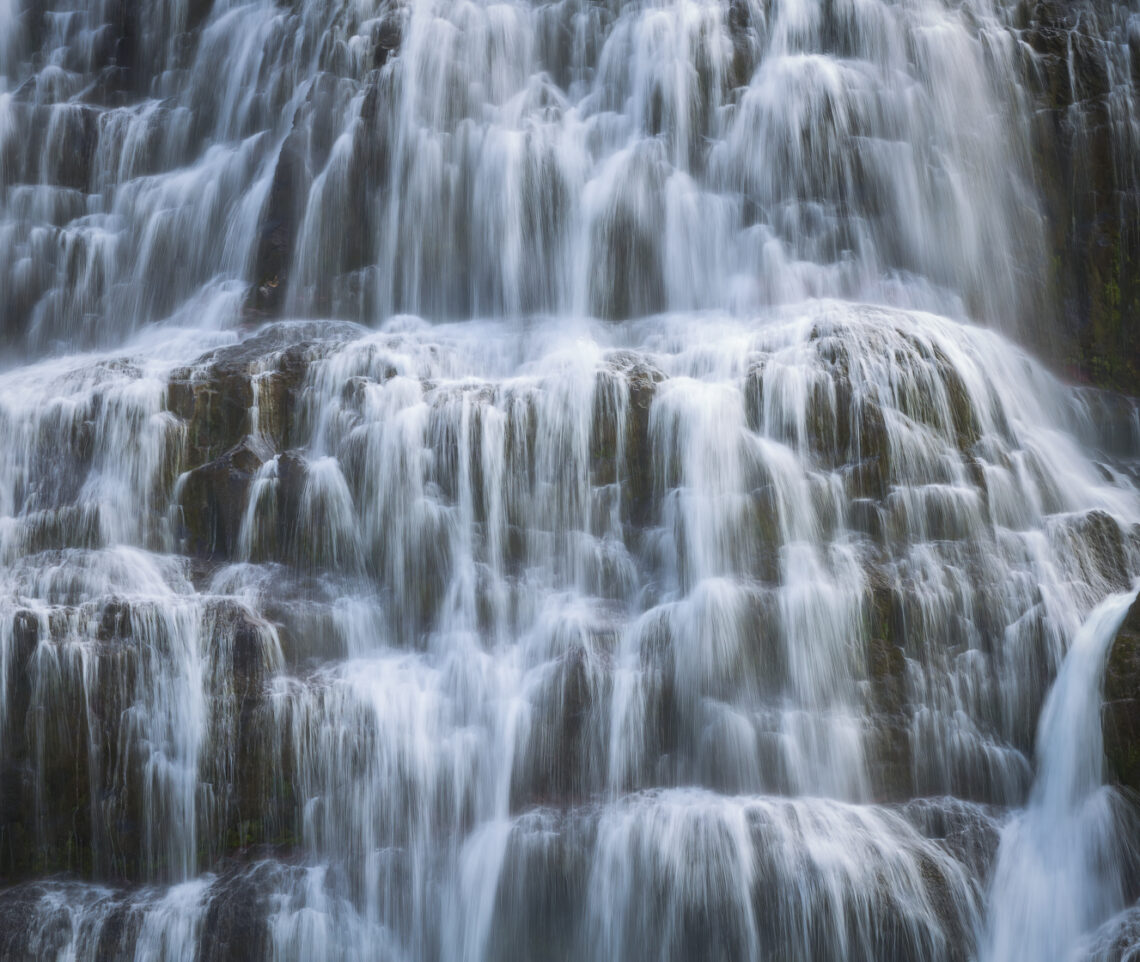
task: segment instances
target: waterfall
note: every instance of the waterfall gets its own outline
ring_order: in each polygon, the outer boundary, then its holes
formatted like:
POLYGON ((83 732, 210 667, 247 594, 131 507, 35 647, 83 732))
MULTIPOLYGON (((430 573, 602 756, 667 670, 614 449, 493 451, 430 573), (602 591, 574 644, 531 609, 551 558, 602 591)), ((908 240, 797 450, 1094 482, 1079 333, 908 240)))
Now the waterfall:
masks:
POLYGON ((1099 714, 1101 683, 1107 651, 1138 593, 1134 591, 1112 595, 1096 607, 1076 634, 1044 707, 1038 733, 1039 770, 1026 811, 1005 830, 999 851, 990 905, 990 930, 984 959, 1029 958, 1071 960, 1080 936, 1124 907, 1122 872, 1131 854, 1114 836, 1117 813, 1113 811, 1113 797, 1103 787, 1103 747, 1099 714))
POLYGON ((1130 311, 1131 291, 1110 278, 1129 248, 1106 234, 1140 150, 1133 94, 1138 16, 1129 4, 1090 0, 1066 28, 1046 0, 554 0, 0 0, 0 960, 627 962, 1013 962, 1018 958, 1123 960, 1140 950, 1140 830, 1123 771, 1102 772, 1100 673, 1140 572, 1140 407, 1129 398, 1065 381, 1055 370, 1081 297, 1130 311), (1083 190, 1095 213, 1097 266, 1073 295, 1060 262, 1058 205, 1083 190))

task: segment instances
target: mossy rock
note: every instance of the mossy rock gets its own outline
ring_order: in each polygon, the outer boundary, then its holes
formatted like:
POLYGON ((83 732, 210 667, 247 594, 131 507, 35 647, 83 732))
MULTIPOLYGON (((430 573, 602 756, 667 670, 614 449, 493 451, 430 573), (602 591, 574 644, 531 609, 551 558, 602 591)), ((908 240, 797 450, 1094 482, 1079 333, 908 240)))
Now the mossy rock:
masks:
POLYGON ((1140 171, 1132 161, 1134 152, 1130 127, 1115 121, 1121 96, 1129 96, 1136 79, 1122 73, 1122 47, 1133 40, 1119 7, 1090 0, 1038 0, 1024 4, 1019 16, 1026 41, 1038 55, 1027 86, 1036 102, 1032 149, 1037 186, 1043 205, 1047 262, 1041 264, 1042 284, 1030 310, 1045 317, 1046 324, 1035 318, 1030 331, 1037 343, 1033 346, 1064 367, 1075 379, 1133 393, 1140 377, 1140 269, 1140 171))
POLYGON ((1090 578, 1098 577, 1113 590, 1123 591, 1128 588, 1132 581, 1129 560, 1131 547, 1127 533, 1113 517, 1104 511, 1096 509, 1074 518, 1068 524, 1069 531, 1080 547, 1087 550, 1087 573, 1090 578))
POLYGON ((900 644, 901 605, 896 591, 882 578, 876 578, 865 601, 866 637, 865 661, 866 669, 866 693, 870 727, 865 742, 868 770, 874 798, 879 801, 899 801, 914 797, 914 782, 906 681, 907 663, 904 650, 900 644))
POLYGON ((207 558, 234 558, 237 549, 250 486, 257 471, 273 453, 255 438, 248 437, 220 457, 191 471, 181 487, 179 503, 184 530, 184 543, 188 552, 207 558))
POLYGON ((597 396, 604 395, 595 406, 595 416, 591 439, 595 483, 609 483, 614 480, 622 483, 623 517, 634 529, 644 528, 651 522, 654 508, 654 465, 650 434, 650 413, 657 390, 666 375, 641 356, 629 351, 617 351, 607 359, 607 366, 599 376, 597 396), (615 378, 625 381, 626 405, 624 424, 618 424, 616 405, 606 403, 604 396, 616 396, 615 378), (618 463, 619 446, 624 453, 622 461, 618 463), (624 434, 619 445, 618 431, 624 434))
POLYGON ((298 405, 311 361, 360 334, 360 327, 347 323, 287 322, 271 323, 240 342, 208 352, 191 365, 174 371, 168 381, 167 408, 187 424, 183 463, 188 469, 207 464, 231 450, 256 428, 256 435, 279 451, 291 446, 298 405))
POLYGON ((249 412, 253 401, 252 384, 248 374, 231 372, 225 375, 182 369, 175 372, 168 386, 167 403, 170 410, 187 424, 185 463, 194 466, 208 463, 236 445, 248 432, 251 425, 249 412))
POLYGON ((1109 654, 1105 673, 1102 723, 1108 776, 1114 782, 1140 792, 1140 600, 1131 607, 1117 635, 1109 654))

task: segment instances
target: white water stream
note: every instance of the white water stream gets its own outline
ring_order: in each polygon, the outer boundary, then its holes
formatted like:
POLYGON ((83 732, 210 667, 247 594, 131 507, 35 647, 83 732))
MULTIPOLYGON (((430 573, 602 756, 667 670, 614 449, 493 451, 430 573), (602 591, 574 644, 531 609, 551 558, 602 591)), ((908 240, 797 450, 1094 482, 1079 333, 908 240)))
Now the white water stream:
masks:
POLYGON ((1077 633, 1043 709, 1038 731, 1038 771, 1027 809, 1003 831, 989 908, 989 930, 982 958, 992 960, 1034 959, 1065 962, 1074 958, 1082 936, 1125 907, 1123 875, 1129 854, 1121 849, 1113 794, 1103 785, 1103 751, 1100 712, 1104 663, 1113 640, 1137 594, 1135 590, 1111 596, 1096 607, 1077 633))
MULTIPOLYGON (((925 0, 593 2, 162 0, 0 0, 0 795, 0 959, 543 961, 1033 962, 1071 958, 1138 893, 1126 870, 1137 843, 1121 793, 1100 784, 1099 670, 1140 566, 1139 423, 1130 404, 1063 383, 1018 345, 1040 298, 1043 222, 1033 178, 1027 79, 1038 66, 1013 4, 925 0)), ((1123 4, 1102 44, 1114 78, 1129 76, 1123 4)), ((1114 124, 1135 125, 1124 80, 1114 124)))

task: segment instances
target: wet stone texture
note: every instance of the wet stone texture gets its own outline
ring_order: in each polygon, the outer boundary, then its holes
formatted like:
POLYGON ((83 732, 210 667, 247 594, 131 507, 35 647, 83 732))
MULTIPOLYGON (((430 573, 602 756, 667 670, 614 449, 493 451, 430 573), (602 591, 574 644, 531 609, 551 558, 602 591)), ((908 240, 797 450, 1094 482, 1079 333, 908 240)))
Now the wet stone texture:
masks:
MULTIPOLYGON (((177 475, 167 489, 171 555, 115 554, 112 547, 14 560, 17 591, 39 593, 41 607, 13 611, 5 639, 3 873, 14 881, 56 872, 102 882, 151 885, 145 904, 128 893, 72 910, 111 956, 147 942, 148 925, 189 924, 204 959, 272 952, 294 912, 364 911, 374 898, 399 925, 415 925, 396 895, 424 865, 416 847, 437 836, 482 842, 487 804, 500 797, 510 831, 502 862, 533 881, 500 874, 495 904, 507 932, 488 943, 505 958, 549 928, 564 955, 631 952, 644 904, 625 903, 622 926, 584 944, 571 914, 594 918, 590 878, 615 871, 624 899, 654 878, 684 924, 645 943, 681 959, 706 942, 727 958, 782 939, 785 925, 820 925, 810 951, 828 957, 845 939, 782 881, 806 872, 825 880, 868 957, 967 958, 1001 817, 1027 798, 1043 696, 1060 663, 1061 616, 1084 599, 1127 588, 1138 566, 1135 530, 1107 508, 1073 506, 1052 479, 1080 450, 1037 447, 1030 413, 987 365, 996 346, 946 322, 924 331, 904 314, 871 312, 767 329, 712 379, 704 356, 621 347, 534 380, 452 375, 462 351, 408 332, 278 322, 168 372, 151 417, 167 418, 152 471, 177 475), (666 853, 640 836, 643 818, 679 834, 708 877, 751 893, 716 905, 732 921, 722 942, 707 932, 708 905, 664 877, 666 853), (863 879, 814 862, 805 838, 873 849, 892 881, 868 908, 863 879), (515 652, 461 698, 442 679, 432 646, 474 636, 476 660, 515 652), (712 853, 744 825, 765 862, 755 876, 712 853), (506 711, 478 740, 463 735, 466 696, 506 711), (342 860, 363 838, 393 852, 374 865, 342 860), (497 743, 513 760, 501 776, 488 762, 497 743), (303 885, 290 865, 320 874, 303 885), (1041 601, 1070 598, 1055 614, 1041 601)), ((1105 682, 1104 734, 1112 783, 1134 789, 1135 701, 1130 620, 1113 647, 1105 682)), ((43 890, 22 945, 64 937, 43 890)), ((1101 485, 1118 458, 1107 441, 1074 483, 1101 485)), ((1104 403, 1075 391, 1068 416, 1077 423, 1104 403)), ((122 388, 131 391, 144 372, 122 368, 122 388)), ((100 383, 111 411, 119 388, 100 383)))
POLYGON ((1034 85, 1039 106, 1034 157, 1044 200, 1052 267, 1049 294, 1061 304, 1062 340, 1051 348, 1078 378, 1134 394, 1140 373, 1140 175, 1137 153, 1134 95, 1138 47, 1135 26, 1122 7, 1100 1, 1073 3, 1042 0, 1021 5, 1025 39, 1038 58, 1034 85))
POLYGON ((0 959, 330 962, 696 962, 982 962, 1123 960, 1136 953, 1140 854, 1140 618, 1134 605, 1110 646, 1107 616, 1124 610, 1140 568, 1140 424, 1137 387, 1138 18, 1123 2, 587 2, 0 0, 0 959))
POLYGON ((1104 690, 1103 727, 1109 774, 1117 782, 1140 794, 1140 606, 1134 605, 1117 635, 1110 653, 1105 675, 1104 690))

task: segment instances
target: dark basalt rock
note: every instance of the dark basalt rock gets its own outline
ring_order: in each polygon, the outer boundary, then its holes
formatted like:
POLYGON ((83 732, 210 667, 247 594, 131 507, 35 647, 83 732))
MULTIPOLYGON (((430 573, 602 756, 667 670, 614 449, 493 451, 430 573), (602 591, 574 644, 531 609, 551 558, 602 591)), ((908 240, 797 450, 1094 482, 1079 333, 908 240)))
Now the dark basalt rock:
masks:
POLYGON ((1105 673, 1102 721, 1108 775, 1111 780, 1140 793, 1140 600, 1129 610, 1110 651, 1105 673))
MULTIPOLYGON (((179 657, 160 610, 112 597, 102 603, 55 610, 45 633, 41 620, 26 611, 16 614, 13 667, 4 700, 9 714, 0 751, 0 880, 13 881, 58 872, 108 881, 142 882, 167 877, 161 851, 148 851, 141 806, 146 793, 148 751, 137 729, 138 691, 172 669, 166 660, 179 657)), ((202 868, 248 846, 290 847, 296 837, 288 740, 274 730, 265 699, 267 680, 278 659, 274 628, 238 603, 219 600, 199 612, 207 665, 203 682, 212 720, 200 778, 216 790, 200 800, 199 820, 212 828, 200 833, 197 857, 202 868)))
MULTIPOLYGON (((303 383, 312 358, 356 335, 360 329, 350 324, 284 323, 271 325, 239 343, 210 352, 193 366, 175 371, 168 385, 167 406, 187 424, 181 464, 185 472, 178 489, 181 526, 179 534, 188 552, 199 558, 231 559, 237 547, 250 485, 259 468, 288 446, 297 416, 303 383)), ((280 464, 285 502, 279 512, 278 550, 285 551, 290 545, 303 475, 301 459, 293 458, 280 464)))
POLYGON ((279 316, 284 306, 288 283, 288 269, 291 262, 297 228, 303 212, 302 204, 307 192, 308 176, 302 149, 304 132, 296 125, 281 148, 268 198, 262 214, 254 272, 254 279, 246 304, 246 312, 252 316, 271 317, 279 316))
POLYGON ((63 908, 51 918, 44 918, 39 911, 42 894, 41 888, 32 884, 18 889, 8 891, 0 902, 0 957, 7 959, 33 959, 31 952, 33 944, 46 954, 40 957, 51 957, 47 954, 62 951, 67 941, 68 918, 63 908))
POLYGON ((600 746, 593 743, 590 736, 597 733, 589 724, 589 716, 610 697, 612 682, 608 669, 609 650, 615 645, 615 638, 601 639, 601 652, 575 646, 563 656, 548 682, 548 698, 543 701, 556 707, 534 727, 527 750, 512 779, 512 807, 519 811, 536 803, 566 807, 579 802, 602 789, 602 773, 596 769, 600 746))
POLYGON ((132 958, 143 921, 142 914, 136 910, 127 902, 123 901, 114 905, 103 919, 95 949, 95 962, 116 962, 122 958, 132 958))
POLYGON ((86 193, 91 182, 95 151, 98 143, 98 118, 96 110, 84 107, 74 106, 67 108, 56 108, 50 119, 44 118, 51 132, 47 146, 51 146, 53 156, 50 163, 51 182, 59 186, 86 193))
POLYGON ((270 849, 290 846, 298 831, 293 819, 292 781, 288 737, 273 728, 266 701, 266 686, 273 667, 274 627, 239 606, 226 606, 220 615, 214 646, 228 652, 229 658, 218 666, 217 680, 222 687, 213 694, 225 706, 223 714, 230 722, 212 758, 221 766, 216 783, 226 787, 226 804, 221 807, 219 833, 210 850, 202 852, 205 864, 212 864, 218 857, 253 848, 270 849))
POLYGON ((25 802, 32 789, 32 772, 28 762, 28 746, 25 735, 27 718, 30 706, 31 687, 28 683, 26 669, 40 638, 40 621, 31 611, 18 611, 14 616, 8 690, 0 693, 0 705, 4 706, 6 716, 0 743, 0 879, 31 870, 34 826, 31 821, 32 812, 25 802))
POLYGON ((187 550, 199 556, 227 558, 233 557, 237 548, 249 488, 255 473, 273 455, 266 444, 249 436, 218 458, 191 471, 182 486, 179 500, 187 550))
POLYGON ((128 638, 132 636, 131 615, 131 608, 129 602, 116 599, 109 602, 103 607, 96 636, 99 641, 107 642, 116 639, 128 638))
POLYGON ((215 0, 190 0, 187 6, 186 15, 186 26, 188 30, 194 30, 203 24, 210 15, 215 4, 215 0))
POLYGON ((733 47, 732 74, 728 81, 731 88, 739 87, 747 84, 755 66, 753 58, 753 45, 756 41, 756 29, 753 21, 751 7, 745 0, 730 0, 726 20, 733 47))
POLYGON ((626 509, 630 525, 640 529, 649 523, 653 509, 654 487, 656 483, 650 433, 650 412, 659 385, 665 377, 662 372, 645 361, 623 355, 613 359, 622 369, 628 385, 628 406, 624 448, 625 452, 624 476, 626 480, 626 509))
MULTIPOLYGON (((21 883, 6 889, 0 904, 0 958, 15 960, 54 958, 77 943, 84 948, 80 957, 98 962, 118 962, 139 956, 154 943, 139 943, 148 914, 162 894, 154 889, 110 886, 96 890, 64 880, 21 883)), ((202 917, 200 923, 189 930, 199 933, 194 962, 257 962, 270 956, 268 892, 295 883, 297 870, 276 861, 251 865, 241 859, 228 859, 216 866, 216 878, 201 895, 202 917)))
POLYGON ((963 864, 970 867, 979 879, 988 877, 1000 840, 1000 830, 1006 810, 1000 808, 994 809, 972 803, 942 799, 915 798, 900 806, 899 812, 926 837, 934 841, 963 864))
POLYGON ((252 404, 252 388, 248 372, 222 371, 199 372, 183 369, 175 372, 168 386, 167 403, 171 411, 187 423, 185 463, 197 465, 209 462, 238 443, 250 427, 249 410, 252 404))
POLYGON ((906 654, 897 639, 906 636, 901 630, 902 612, 896 590, 879 580, 869 592, 865 604, 867 631, 866 664, 866 697, 873 721, 867 744, 868 772, 875 799, 882 801, 901 801, 914 796, 913 765, 906 685, 906 654))
POLYGON ((1093 510, 1074 519, 1070 526, 1077 543, 1088 547, 1090 580, 1097 577, 1114 590, 1123 591, 1130 585, 1129 547, 1125 534, 1120 525, 1112 516, 1101 510, 1093 510))
POLYGON ((1074 378, 1133 393, 1140 378, 1140 173, 1130 123, 1120 122, 1121 108, 1127 98, 1135 98, 1135 78, 1124 73, 1122 52, 1133 44, 1133 34, 1115 5, 1097 0, 1061 4, 1058 0, 1037 0, 1023 6, 1024 38, 1039 58, 1030 76, 1038 107, 1033 160, 1045 216, 1050 270, 1037 309, 1046 316, 1060 314, 1060 342, 1048 342, 1047 325, 1035 324, 1039 348, 1061 363, 1074 378))
POLYGON ((629 483, 629 516, 631 524, 639 528, 648 522, 654 486, 653 463, 649 432, 650 412, 658 385, 664 377, 659 371, 646 365, 632 367, 627 374, 629 385, 629 405, 626 441, 626 470, 629 483))
POLYGON ((374 62, 377 67, 383 66, 388 60, 400 48, 403 32, 403 25, 397 11, 389 11, 385 16, 374 24, 371 36, 374 62))
POLYGON ((622 491, 622 518, 634 529, 645 528, 652 514, 655 477, 649 426, 650 411, 658 387, 665 376, 638 354, 621 350, 610 357, 605 368, 598 373, 590 445, 592 483, 599 486, 620 483, 622 491))
POLYGON ((265 958, 269 947, 268 900, 265 884, 253 874, 243 873, 221 879, 213 888, 202 929, 210 935, 201 941, 197 962, 241 962, 265 958))
POLYGON ((666 282, 658 242, 665 223, 663 200, 666 171, 662 159, 655 150, 640 148, 627 173, 628 181, 615 189, 605 216, 598 219, 592 231, 589 299, 590 311, 594 316, 611 320, 621 320, 660 312, 666 308, 666 282))
POLYGON ((1135 461, 1140 451, 1140 403, 1134 398, 1110 391, 1089 387, 1078 389, 1077 395, 1085 411, 1085 419, 1078 427, 1079 435, 1114 459, 1135 461))
POLYGON ((251 412, 256 402, 258 433, 279 451, 289 447, 297 401, 311 360, 360 334, 362 329, 346 322, 285 322, 267 325, 240 342, 208 352, 193 365, 175 370, 169 379, 167 404, 171 411, 188 423, 184 465, 191 468, 210 462, 239 444, 253 428, 251 412))
POLYGON ((275 532, 280 557, 294 557, 297 553, 298 522, 301 512, 301 501, 308 471, 307 463, 303 455, 296 451, 287 451, 279 456, 277 467, 278 480, 277 493, 277 506, 275 532))

